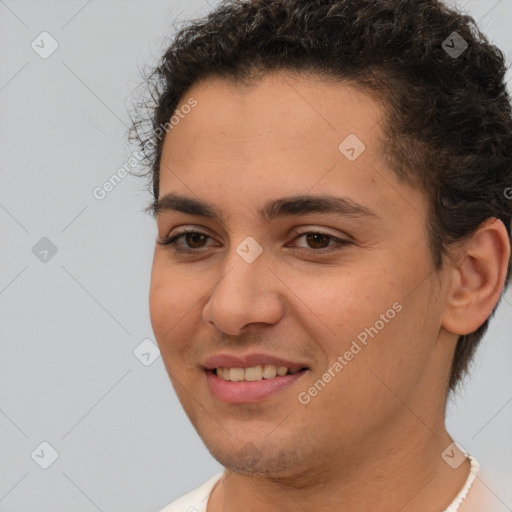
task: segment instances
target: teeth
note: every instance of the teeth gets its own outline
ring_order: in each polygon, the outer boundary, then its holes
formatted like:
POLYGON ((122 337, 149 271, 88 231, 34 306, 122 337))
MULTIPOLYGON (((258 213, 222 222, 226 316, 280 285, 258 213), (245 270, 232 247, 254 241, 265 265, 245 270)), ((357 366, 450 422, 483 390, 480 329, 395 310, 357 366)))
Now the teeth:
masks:
POLYGON ((231 381, 235 381, 235 382, 244 380, 244 376, 245 372, 243 368, 230 368, 232 369, 228 369, 229 373, 229 377, 231 381))
POLYGON ((268 379, 276 377, 277 373, 277 367, 274 365, 265 365, 263 369, 263 378, 268 379))
POLYGON ((274 365, 263 365, 265 366, 258 365, 258 366, 247 368, 217 368, 217 376, 224 379, 224 380, 238 382, 245 380, 251 382, 274 378, 277 376, 283 376, 289 373, 294 374, 301 370, 299 369, 290 370, 285 367, 278 367, 274 365))
POLYGON ((245 380, 250 381, 257 381, 262 380, 263 376, 263 371, 261 366, 255 366, 257 367, 253 367, 247 368, 245 370, 245 380))

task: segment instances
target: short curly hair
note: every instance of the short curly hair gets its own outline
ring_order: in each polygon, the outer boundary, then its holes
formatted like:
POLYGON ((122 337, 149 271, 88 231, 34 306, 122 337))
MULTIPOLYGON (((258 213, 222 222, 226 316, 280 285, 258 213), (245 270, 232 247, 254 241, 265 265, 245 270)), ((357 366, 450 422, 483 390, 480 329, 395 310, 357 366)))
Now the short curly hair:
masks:
MULTIPOLYGON (((160 61, 147 78, 146 84, 151 92, 150 106, 146 103, 146 114, 134 119, 132 131, 148 164, 154 203, 148 208, 151 212, 159 194, 159 173, 163 142, 160 127, 167 124, 189 88, 200 79, 211 77, 227 78, 239 84, 250 83, 267 72, 278 70, 313 73, 319 76, 352 83, 379 100, 387 111, 384 129, 383 157, 399 178, 422 189, 429 200, 427 227, 429 243, 435 269, 440 269, 450 244, 467 239, 487 218, 501 219, 511 238, 512 132, 511 105, 505 82, 506 67, 503 53, 480 32, 474 19, 436 0, 229 0, 221 2, 205 18, 190 21, 178 31, 160 61), (457 41, 466 43, 457 54, 448 51, 457 41), (142 129, 145 120, 150 129, 142 129)), ((455 350, 449 383, 450 393, 468 372, 469 364, 494 312, 474 333, 460 336, 455 350)), ((505 290, 510 282, 511 264, 509 259, 505 290)))

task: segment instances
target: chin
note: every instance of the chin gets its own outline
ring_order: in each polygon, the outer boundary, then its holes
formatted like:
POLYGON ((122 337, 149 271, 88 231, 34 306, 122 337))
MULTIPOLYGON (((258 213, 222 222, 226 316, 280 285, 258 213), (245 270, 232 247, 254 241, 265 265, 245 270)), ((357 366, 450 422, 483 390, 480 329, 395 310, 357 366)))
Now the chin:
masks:
POLYGON ((223 447, 213 446, 212 443, 207 444, 207 447, 214 458, 225 468, 237 474, 249 476, 263 477, 278 480, 285 480, 289 478, 296 478, 301 473, 305 471, 305 454, 301 455, 297 453, 295 449, 288 451, 280 450, 275 454, 275 446, 269 446, 268 441, 263 441, 260 446, 250 442, 245 443, 239 448, 234 450, 235 443, 223 447))

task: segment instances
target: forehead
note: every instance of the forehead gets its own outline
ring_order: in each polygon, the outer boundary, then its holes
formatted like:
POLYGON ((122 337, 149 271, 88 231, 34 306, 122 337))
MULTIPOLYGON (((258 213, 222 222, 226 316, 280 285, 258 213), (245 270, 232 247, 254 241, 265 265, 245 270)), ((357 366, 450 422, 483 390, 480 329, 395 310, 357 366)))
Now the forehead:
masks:
POLYGON ((182 104, 192 97, 196 98, 198 105, 189 117, 188 122, 183 122, 180 130, 173 130, 168 138, 174 138, 175 132, 190 141, 191 130, 195 137, 202 140, 205 149, 209 147, 209 140, 214 140, 220 151, 233 149, 234 144, 239 151, 242 147, 257 146, 260 139, 269 147, 299 144, 303 147, 305 139, 312 142, 320 140, 334 144, 335 150, 342 139, 352 133, 367 140, 380 134, 378 124, 384 113, 383 105, 368 95, 361 92, 354 83, 323 79, 313 75, 295 75, 281 71, 268 74, 246 85, 219 78, 208 78, 192 86, 182 99, 182 104))
POLYGON ((222 206, 235 205, 243 209, 252 203, 262 206, 269 197, 273 198, 310 193, 343 195, 363 204, 371 204, 377 208, 387 206, 403 214, 397 202, 397 187, 401 186, 384 163, 382 152, 384 106, 352 84, 310 76, 298 76, 281 72, 269 74, 247 86, 217 78, 209 78, 195 84, 183 97, 177 111, 193 97, 197 104, 165 137, 160 168, 160 196, 173 192, 199 198, 208 198, 209 202, 222 206), (352 146, 356 152, 356 159, 348 158, 344 151, 352 146))
MULTIPOLYGON (((177 169, 188 169, 191 173, 195 166, 202 167, 201 172, 207 173, 209 169, 215 169, 215 174, 234 172, 240 180, 241 168, 264 171, 265 175, 276 176, 294 168, 296 174, 304 176, 307 169, 314 173, 312 167, 325 172, 325 166, 337 164, 341 156, 339 146, 345 140, 360 140, 365 149, 361 159, 379 161, 382 136, 380 122, 383 118, 383 107, 375 100, 357 90, 355 85, 308 75, 294 75, 280 71, 272 73, 246 85, 215 77, 202 80, 191 87, 183 97, 177 108, 178 113, 192 97, 198 103, 188 114, 182 115, 179 124, 173 127, 164 139, 162 164, 164 168, 171 166, 177 169)), ((358 163, 354 162, 352 168, 358 168, 358 163)))

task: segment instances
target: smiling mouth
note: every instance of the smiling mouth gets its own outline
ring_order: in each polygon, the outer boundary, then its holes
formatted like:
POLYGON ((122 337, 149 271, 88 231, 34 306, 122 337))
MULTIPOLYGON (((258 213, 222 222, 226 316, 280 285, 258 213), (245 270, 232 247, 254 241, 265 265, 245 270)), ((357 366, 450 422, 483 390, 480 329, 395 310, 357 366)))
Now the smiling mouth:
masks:
POLYGON ((311 370, 307 367, 297 365, 291 368, 269 364, 261 364, 256 366, 246 367, 215 367, 205 368, 207 386, 214 397, 222 402, 232 405, 251 404, 260 403, 282 392, 293 385, 311 370))
POLYGON ((220 367, 208 370, 218 377, 226 381, 239 382, 254 382, 273 379, 286 376, 287 375, 293 375, 308 369, 306 367, 300 368, 290 368, 270 364, 266 365, 261 365, 245 368, 230 368, 220 367))

